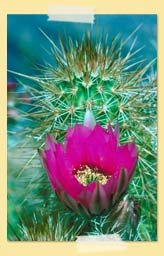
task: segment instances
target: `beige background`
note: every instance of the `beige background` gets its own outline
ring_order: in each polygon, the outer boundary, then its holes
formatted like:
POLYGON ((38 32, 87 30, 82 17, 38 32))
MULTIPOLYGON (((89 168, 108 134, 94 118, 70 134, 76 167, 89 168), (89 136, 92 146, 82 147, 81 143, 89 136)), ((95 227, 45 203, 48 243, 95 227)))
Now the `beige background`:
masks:
POLYGON ((63 255, 67 256, 72 255, 102 255, 141 256, 139 255, 150 256, 162 255, 162 249, 164 233, 164 203, 162 204, 164 192, 164 171, 162 167, 164 164, 164 156, 162 159, 162 154, 164 151, 164 146, 161 141, 164 141, 164 123, 162 119, 164 110, 164 77, 162 76, 164 64, 164 1, 162 0, 81 0, 59 0, 61 1, 53 0, 0 0, 0 255, 5 256, 11 255, 20 256, 40 256, 45 255, 49 256, 54 255, 63 255), (54 4, 68 6, 85 6, 94 7, 95 13, 102 14, 158 14, 158 76, 159 80, 158 85, 158 113, 159 140, 158 177, 158 242, 132 242, 126 243, 124 247, 119 250, 113 248, 113 251, 109 250, 102 245, 91 254, 88 247, 93 248, 95 244, 86 245, 85 248, 88 248, 88 252, 82 253, 76 242, 59 242, 7 242, 7 170, 7 166, 6 162, 7 154, 7 138, 6 133, 7 129, 6 122, 6 95, 7 81, 6 77, 7 61, 7 14, 47 14, 49 7, 55 5, 54 4))

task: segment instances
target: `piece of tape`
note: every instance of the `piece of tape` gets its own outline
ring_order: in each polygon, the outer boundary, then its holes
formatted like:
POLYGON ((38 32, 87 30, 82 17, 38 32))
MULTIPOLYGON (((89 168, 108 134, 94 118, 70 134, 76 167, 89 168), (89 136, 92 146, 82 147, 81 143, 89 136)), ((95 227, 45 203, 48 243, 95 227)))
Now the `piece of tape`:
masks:
POLYGON ((84 7, 66 6, 55 6, 53 5, 48 7, 48 21, 56 21, 69 22, 84 23, 88 23, 93 24, 94 22, 94 9, 90 7, 84 7))
POLYGON ((126 242, 122 241, 121 237, 117 234, 111 234, 107 235, 101 235, 97 236, 93 235, 83 236, 79 236, 76 241, 76 246, 78 251, 82 253, 95 252, 101 252, 116 251, 120 251, 127 250, 127 246, 126 242))

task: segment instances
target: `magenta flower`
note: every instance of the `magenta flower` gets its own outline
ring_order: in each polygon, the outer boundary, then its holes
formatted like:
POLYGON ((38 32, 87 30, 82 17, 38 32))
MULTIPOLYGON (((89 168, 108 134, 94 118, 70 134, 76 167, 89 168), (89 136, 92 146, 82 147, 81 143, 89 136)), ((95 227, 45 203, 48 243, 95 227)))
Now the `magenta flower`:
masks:
POLYGON ((77 123, 74 128, 68 128, 64 145, 55 142, 53 138, 48 134, 44 151, 39 151, 41 158, 50 180, 52 187, 56 192, 61 201, 62 201, 69 207, 78 211, 80 205, 81 206, 90 213, 99 214, 103 212, 104 210, 109 209, 117 202, 119 198, 125 191, 132 176, 138 157, 138 155, 135 143, 128 143, 124 145, 119 145, 119 135, 118 126, 114 131, 110 125, 108 130, 106 130, 97 124, 91 128, 77 123))

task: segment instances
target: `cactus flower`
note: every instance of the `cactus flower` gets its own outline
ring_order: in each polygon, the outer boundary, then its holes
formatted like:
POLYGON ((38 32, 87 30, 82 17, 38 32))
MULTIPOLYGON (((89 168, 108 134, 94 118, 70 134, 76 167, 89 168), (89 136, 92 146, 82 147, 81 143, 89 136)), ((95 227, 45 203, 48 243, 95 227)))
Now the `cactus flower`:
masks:
POLYGON ((76 124, 75 127, 68 128, 65 141, 63 145, 54 141, 53 136, 47 135, 44 151, 39 150, 40 157, 49 177, 53 189, 61 200, 70 208, 77 210, 81 207, 91 214, 99 214, 106 210, 110 209, 118 200, 122 194, 126 191, 128 185, 134 171, 138 156, 137 149, 135 143, 131 142, 123 145, 119 145, 119 132, 118 127, 114 129, 110 126, 107 131, 98 124, 91 127, 85 125, 76 124))

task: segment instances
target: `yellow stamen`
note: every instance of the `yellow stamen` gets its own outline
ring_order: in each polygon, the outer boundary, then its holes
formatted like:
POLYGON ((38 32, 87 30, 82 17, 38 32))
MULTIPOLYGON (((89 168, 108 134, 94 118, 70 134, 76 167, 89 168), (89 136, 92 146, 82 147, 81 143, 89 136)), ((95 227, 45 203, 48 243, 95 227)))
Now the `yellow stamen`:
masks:
POLYGON ((86 186, 91 183, 91 182, 96 181, 101 184, 104 185, 108 182, 107 181, 112 177, 109 175, 108 176, 103 174, 104 173, 100 173, 100 171, 96 168, 90 168, 90 167, 86 165, 81 167, 80 168, 76 173, 75 176, 78 181, 85 186, 86 186))

